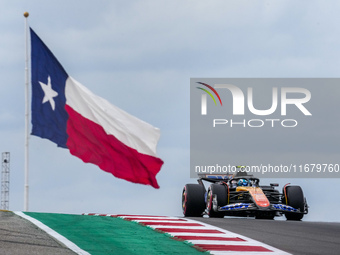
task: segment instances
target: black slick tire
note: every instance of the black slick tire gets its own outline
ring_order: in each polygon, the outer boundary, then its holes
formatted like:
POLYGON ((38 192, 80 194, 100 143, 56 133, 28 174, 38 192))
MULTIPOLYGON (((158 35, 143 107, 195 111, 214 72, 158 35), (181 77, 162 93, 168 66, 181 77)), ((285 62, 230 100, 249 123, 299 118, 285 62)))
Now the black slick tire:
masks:
POLYGON ((212 201, 215 194, 217 198, 217 202, 218 206, 224 206, 228 204, 228 190, 227 186, 220 184, 211 184, 208 190, 207 199, 207 212, 209 216, 209 217, 216 218, 222 218, 224 217, 224 213, 222 212, 215 212, 213 209, 213 205, 212 201))
MULTIPOLYGON (((304 212, 305 203, 305 199, 303 193, 303 192, 300 186, 299 186, 290 185, 285 188, 286 189, 284 199, 287 201, 282 201, 286 204, 296 209, 300 209, 300 212, 304 212)), ((303 213, 293 213, 287 212, 286 211, 285 216, 287 220, 293 220, 298 221, 302 219, 304 215, 303 213)))
POLYGON ((182 196, 182 207, 183 213, 185 217, 197 217, 201 216, 204 211, 205 207, 205 189, 203 185, 197 184, 186 184, 183 189, 182 196))

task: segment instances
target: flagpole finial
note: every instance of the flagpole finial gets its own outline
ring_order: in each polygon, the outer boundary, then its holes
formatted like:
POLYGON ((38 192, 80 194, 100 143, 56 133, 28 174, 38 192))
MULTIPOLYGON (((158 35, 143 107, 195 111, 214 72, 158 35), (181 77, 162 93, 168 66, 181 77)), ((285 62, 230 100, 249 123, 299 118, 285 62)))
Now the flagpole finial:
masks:
POLYGON ((29 13, 28 12, 24 12, 24 14, 23 14, 26 19, 29 15, 29 13))

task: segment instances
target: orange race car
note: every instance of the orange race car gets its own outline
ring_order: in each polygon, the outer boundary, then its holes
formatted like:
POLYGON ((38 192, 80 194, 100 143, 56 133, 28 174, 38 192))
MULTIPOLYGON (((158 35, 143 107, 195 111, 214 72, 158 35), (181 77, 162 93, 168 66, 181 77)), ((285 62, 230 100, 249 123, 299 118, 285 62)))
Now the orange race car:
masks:
POLYGON ((300 186, 286 184, 283 188, 281 194, 275 187, 280 185, 271 183, 269 186, 262 186, 259 179, 247 174, 246 172, 239 172, 235 175, 199 175, 198 184, 185 184, 182 194, 182 203, 183 213, 185 217, 194 216, 198 216, 209 215, 209 217, 240 216, 251 216, 262 219, 272 219, 276 216, 281 216, 284 214, 288 220, 301 220, 304 215, 308 213, 308 206, 302 190, 300 186), (211 183, 207 190, 202 181, 206 181, 211 183))

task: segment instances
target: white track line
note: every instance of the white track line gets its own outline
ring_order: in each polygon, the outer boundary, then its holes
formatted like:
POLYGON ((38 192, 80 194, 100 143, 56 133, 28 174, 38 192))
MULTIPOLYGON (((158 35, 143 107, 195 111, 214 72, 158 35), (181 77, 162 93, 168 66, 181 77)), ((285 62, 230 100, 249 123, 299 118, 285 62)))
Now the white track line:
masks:
POLYGON ((66 238, 47 226, 41 222, 21 212, 16 211, 14 213, 23 218, 29 221, 38 227, 57 240, 76 253, 80 255, 89 255, 91 254, 87 252, 78 247, 78 246, 66 238))

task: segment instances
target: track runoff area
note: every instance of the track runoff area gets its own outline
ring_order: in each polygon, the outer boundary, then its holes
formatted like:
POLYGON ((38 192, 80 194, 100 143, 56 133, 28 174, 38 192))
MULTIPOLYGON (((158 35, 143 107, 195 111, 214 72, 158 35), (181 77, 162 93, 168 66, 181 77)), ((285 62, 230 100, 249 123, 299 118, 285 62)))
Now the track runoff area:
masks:
POLYGON ((164 216, 128 215, 100 214, 90 214, 76 215, 62 214, 17 212, 15 213, 31 222, 76 253, 84 255, 91 254, 117 254, 124 255, 139 254, 143 255, 164 254, 250 254, 256 255, 265 254, 289 254, 266 244, 259 242, 239 234, 235 233, 204 223, 190 219, 164 216))

